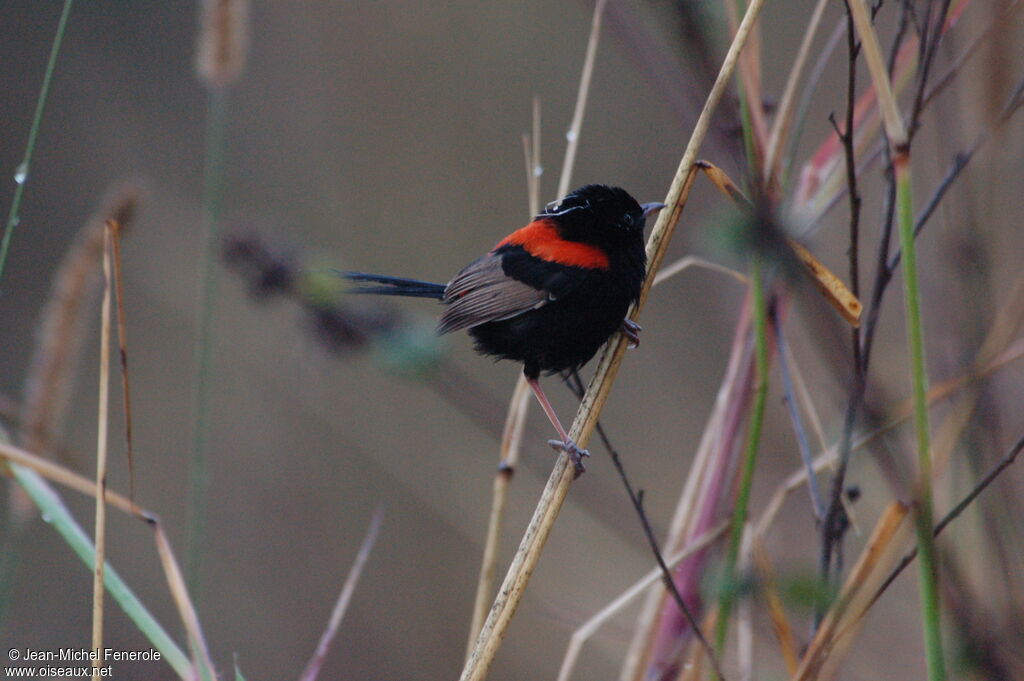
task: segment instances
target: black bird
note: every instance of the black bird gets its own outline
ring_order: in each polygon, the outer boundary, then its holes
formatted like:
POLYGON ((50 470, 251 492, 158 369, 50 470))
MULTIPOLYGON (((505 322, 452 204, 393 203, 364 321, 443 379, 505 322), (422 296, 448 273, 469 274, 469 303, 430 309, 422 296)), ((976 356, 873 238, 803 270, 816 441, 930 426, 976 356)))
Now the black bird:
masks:
POLYGON ((533 221, 500 241, 489 253, 469 264, 446 284, 356 272, 341 272, 344 277, 362 285, 351 289, 355 293, 435 298, 446 306, 438 325, 439 334, 466 329, 474 339, 478 353, 521 362, 527 381, 561 439, 549 444, 570 454, 580 472, 583 468, 579 457, 587 455, 570 440, 538 382, 541 372, 548 374, 571 372, 585 364, 618 329, 636 346, 640 327, 625 318, 630 305, 638 300, 647 267, 643 233, 647 216, 664 207, 661 203, 640 204, 623 189, 601 185, 587 185, 548 205, 533 221))

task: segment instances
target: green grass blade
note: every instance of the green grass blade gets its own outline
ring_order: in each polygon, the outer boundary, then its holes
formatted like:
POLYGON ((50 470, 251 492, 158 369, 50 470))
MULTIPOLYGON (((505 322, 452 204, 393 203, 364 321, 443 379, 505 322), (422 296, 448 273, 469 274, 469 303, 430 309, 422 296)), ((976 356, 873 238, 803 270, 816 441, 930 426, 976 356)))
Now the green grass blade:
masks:
POLYGON ((42 117, 57 59, 66 30, 67 23, 73 0, 66 0, 64 5, 53 42, 33 118, 23 160, 14 173, 16 185, 0 248, 0 281, 3 274, 13 232, 19 221, 20 206, 25 186, 27 182, 42 117))
POLYGON ((746 450, 741 472, 740 484, 731 522, 731 528, 725 563, 716 628, 715 650, 721 655, 724 648, 730 614, 735 602, 737 590, 735 571, 744 528, 748 513, 748 507, 765 412, 768 378, 767 314, 760 253, 754 253, 751 269, 752 303, 753 307, 756 377, 755 399, 752 412, 746 450))
POLYGON ((908 346, 911 364, 911 374, 915 429, 918 453, 918 474, 915 494, 917 539, 919 557, 921 604, 929 681, 944 681, 946 674, 940 627, 940 609, 933 528, 932 471, 927 393, 928 389, 914 237, 914 224, 909 157, 904 153, 895 162, 897 182, 897 216, 903 263, 902 263, 908 346))
MULTIPOLYGON (((74 519, 58 495, 46 481, 33 470, 16 464, 10 464, 10 470, 35 504, 42 515, 57 531, 91 571, 93 565, 95 553, 92 541, 74 519)), ((171 667, 180 678, 190 680, 194 678, 192 666, 188 657, 176 644, 110 564, 106 564, 104 580, 107 591, 171 667)))

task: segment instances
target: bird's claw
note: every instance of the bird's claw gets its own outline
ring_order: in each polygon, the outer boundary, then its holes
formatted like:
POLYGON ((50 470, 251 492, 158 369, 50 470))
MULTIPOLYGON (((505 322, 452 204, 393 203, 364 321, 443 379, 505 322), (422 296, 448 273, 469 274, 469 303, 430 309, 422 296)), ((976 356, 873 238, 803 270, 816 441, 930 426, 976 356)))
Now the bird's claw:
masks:
POLYGON ((628 349, 634 349, 640 346, 640 337, 639 335, 643 328, 639 324, 628 319, 624 319, 622 323, 621 330, 628 340, 628 349))
POLYGON ((590 456, 589 451, 580 449, 572 440, 563 441, 556 439, 548 440, 548 444, 554 449, 568 454, 575 468, 575 478, 577 478, 585 472, 586 468, 583 462, 583 458, 590 456))

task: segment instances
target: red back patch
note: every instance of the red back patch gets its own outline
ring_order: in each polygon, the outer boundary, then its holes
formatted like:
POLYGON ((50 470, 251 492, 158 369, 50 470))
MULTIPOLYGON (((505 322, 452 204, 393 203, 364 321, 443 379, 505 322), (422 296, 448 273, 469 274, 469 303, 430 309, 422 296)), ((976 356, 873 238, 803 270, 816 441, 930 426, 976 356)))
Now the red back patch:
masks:
POLYGON ((595 269, 608 269, 610 265, 608 255, 600 248, 593 245, 562 239, 552 221, 548 219, 539 219, 514 232, 496 245, 496 249, 506 245, 518 245, 532 255, 543 260, 560 264, 595 269))

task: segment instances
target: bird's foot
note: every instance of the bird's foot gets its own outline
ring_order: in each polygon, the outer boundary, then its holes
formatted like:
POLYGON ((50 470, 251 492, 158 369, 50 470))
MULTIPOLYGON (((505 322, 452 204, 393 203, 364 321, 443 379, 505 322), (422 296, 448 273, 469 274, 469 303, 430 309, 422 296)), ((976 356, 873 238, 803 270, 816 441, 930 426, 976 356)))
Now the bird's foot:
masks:
POLYGON ((585 472, 586 468, 583 462, 583 458, 591 456, 587 450, 581 450, 573 441, 568 439, 564 441, 556 439, 548 440, 548 444, 557 451, 565 452, 570 458, 575 468, 575 478, 577 478, 585 472))
POLYGON ((621 326, 621 330, 628 340, 628 348, 633 349, 639 347, 640 341, 640 337, 639 335, 643 328, 639 324, 628 319, 624 319, 621 326))

